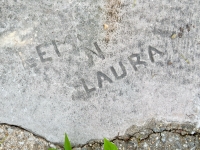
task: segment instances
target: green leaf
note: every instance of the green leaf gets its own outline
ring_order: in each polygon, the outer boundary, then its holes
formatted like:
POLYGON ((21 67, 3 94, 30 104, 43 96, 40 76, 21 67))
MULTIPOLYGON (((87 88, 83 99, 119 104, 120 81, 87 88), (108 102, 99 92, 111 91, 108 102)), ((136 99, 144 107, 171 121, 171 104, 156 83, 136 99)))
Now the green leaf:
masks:
POLYGON ((56 150, 58 149, 52 148, 48 148, 48 150, 56 150))
POLYGON ((72 148, 70 142, 66 133, 65 132, 65 136, 64 149, 67 150, 72 150, 72 148))
POLYGON ((118 150, 117 146, 116 145, 105 138, 104 139, 104 150, 118 150))

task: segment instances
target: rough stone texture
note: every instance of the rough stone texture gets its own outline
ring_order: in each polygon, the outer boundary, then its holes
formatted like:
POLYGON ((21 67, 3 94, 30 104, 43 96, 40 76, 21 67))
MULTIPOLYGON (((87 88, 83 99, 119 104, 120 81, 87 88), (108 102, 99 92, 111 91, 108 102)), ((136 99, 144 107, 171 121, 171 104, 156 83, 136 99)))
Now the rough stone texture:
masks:
MULTIPOLYGON (((200 150, 200 132, 199 128, 195 128, 195 124, 179 124, 175 123, 167 124, 153 120, 152 120, 143 126, 132 126, 127 130, 125 135, 121 136, 117 136, 110 140, 116 144, 119 150, 161 150, 200 150)), ((12 126, 6 125, 0 125, 0 149, 3 150, 18 150, 16 149, 23 150, 47 150, 49 147, 56 148, 59 150, 63 150, 62 146, 48 142, 46 140, 20 128, 12 126)), ((83 145, 77 146, 79 145, 73 145, 73 150, 103 150, 103 140, 92 140, 87 143, 83 145)))
MULTIPOLYGON (((131 127, 127 130, 125 135, 121 136, 116 136, 112 141, 116 144, 119 149, 120 150, 140 150, 144 149, 149 150, 156 150, 154 149, 163 150, 173 150, 177 149, 182 150, 189 150, 187 149, 193 150, 200 149, 200 132, 199 128, 196 128, 195 125, 186 123, 184 124, 180 124, 174 123, 166 124, 162 122, 159 122, 152 120, 143 126, 135 126, 135 125, 131 127)), ((103 150, 103 145, 102 141, 98 142, 93 141, 83 146, 81 150, 87 149, 98 150, 103 150)), ((76 150, 80 150, 80 146, 79 148, 73 148, 76 150)))
MULTIPOLYGON (((174 1, 168 0, 123 0, 48 0, 33 1, 29 0, 0 0, 0 111, 0 122, 20 126, 53 142, 62 142, 64 132, 68 134, 74 144, 83 144, 92 139, 113 138, 118 132, 122 136, 126 129, 133 124, 140 125, 150 118, 154 118, 168 122, 176 121, 180 123, 189 122, 194 123, 199 121, 200 87, 199 81, 200 73, 199 29, 200 19, 200 2, 195 0, 178 0, 174 1)), ((155 136, 161 139, 160 131, 156 128, 147 132, 157 132, 150 137, 154 140, 155 136)), ((137 135, 141 137, 145 139, 145 135, 137 135)), ((173 134, 174 138, 180 135, 173 134)))
MULTIPOLYGON (((50 147, 55 148, 57 147, 53 144, 48 142, 44 139, 34 135, 31 133, 25 130, 14 126, 6 125, 0 125, 0 150, 46 150, 50 147)), ((60 148, 58 145, 57 148, 60 148)))

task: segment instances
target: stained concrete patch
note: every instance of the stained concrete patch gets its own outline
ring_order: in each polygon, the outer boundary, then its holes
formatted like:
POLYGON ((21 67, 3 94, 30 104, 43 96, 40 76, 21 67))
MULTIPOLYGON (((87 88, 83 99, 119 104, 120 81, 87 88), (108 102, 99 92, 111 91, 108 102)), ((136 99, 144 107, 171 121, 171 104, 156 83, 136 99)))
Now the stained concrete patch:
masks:
POLYGON ((199 78, 200 74, 199 61, 200 54, 199 49, 199 2, 194 0, 190 1, 183 0, 173 1, 168 0, 160 1, 156 0, 152 1, 145 0, 137 1, 130 0, 126 1, 120 0, 115 1, 99 0, 75 0, 40 1, 0 0, 0 113, 0 123, 7 123, 23 127, 53 142, 62 142, 63 133, 67 133, 74 144, 83 144, 92 139, 101 139, 105 137, 114 137, 119 131, 119 135, 123 135, 128 127, 134 124, 140 125, 150 118, 154 118, 168 122, 176 121, 180 123, 188 122, 199 123, 199 113, 200 89, 199 78))

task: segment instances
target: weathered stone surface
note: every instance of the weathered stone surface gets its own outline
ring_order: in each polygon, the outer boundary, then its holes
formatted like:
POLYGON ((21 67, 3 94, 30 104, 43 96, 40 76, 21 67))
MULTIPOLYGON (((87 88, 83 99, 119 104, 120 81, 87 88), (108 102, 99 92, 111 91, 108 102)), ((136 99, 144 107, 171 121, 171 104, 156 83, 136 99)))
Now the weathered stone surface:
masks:
MULTIPOLYGON (((133 150, 150 149, 155 150, 153 149, 171 150, 178 149, 182 150, 195 149, 200 149, 199 138, 200 140, 200 134, 199 129, 193 128, 195 126, 192 124, 174 124, 176 123, 169 124, 165 124, 165 123, 152 120, 149 124, 149 122, 143 126, 132 126, 127 130, 125 135, 121 136, 117 136, 111 139, 110 140, 116 144, 119 150, 133 150), (159 129, 162 125, 163 131, 159 132, 154 132, 153 129, 155 128, 159 129), (182 126, 190 126, 193 127, 189 129, 182 126), (187 134, 183 135, 180 132, 180 131, 183 132, 183 131, 187 134), (137 135, 145 135, 145 138, 139 136, 137 135), (174 125, 178 125, 178 127, 174 127, 174 125)), ((21 128, 14 126, 7 125, 3 124, 5 125, 0 125, 0 150, 14 150, 18 149, 23 150, 46 150, 50 147, 52 148, 56 148, 59 150, 65 150, 62 146, 55 144, 49 142, 21 128)), ((103 140, 92 140, 87 143, 83 145, 73 145, 73 150, 103 150, 103 140)))
MULTIPOLYGON (((126 129, 134 124, 139 125, 151 118, 170 122, 175 121, 182 123, 187 122, 198 122, 199 118, 200 85, 199 80, 200 75, 199 28, 199 2, 194 0, 179 0, 175 1, 167 0, 129 0, 125 1, 121 0, 52 0, 48 1, 14 0, 0 0, 0 113, 0 123, 6 123, 21 126, 54 142, 62 142, 64 131, 68 134, 73 143, 82 144, 92 139, 102 139, 102 137, 114 137, 118 134, 123 135, 126 129)), ((163 128, 154 128, 153 132, 163 132, 163 128)))
MULTIPOLYGON (((199 129, 194 128, 194 125, 189 123, 185 124, 181 124, 174 123, 170 124, 165 124, 164 122, 160 122, 152 120, 143 126, 133 126, 129 128, 124 136, 118 136, 111 140, 117 145, 118 149, 131 150, 152 149, 152 150, 156 149, 161 150, 171 150, 178 149, 182 150, 195 149, 200 149, 199 144, 199 137, 200 139, 199 129), (155 128, 160 129, 164 129, 161 131, 154 131, 155 128), (191 126, 193 128, 184 128, 185 125, 187 126, 191 126), (187 134, 183 135, 180 132, 180 131, 183 132, 183 131, 187 134), (178 125, 178 128, 173 126, 178 125), (130 136, 127 139, 126 136, 130 136), (145 137, 145 139, 143 135, 147 136, 145 137)), ((97 149, 103 149, 103 143, 101 142, 94 142, 93 144, 89 144, 89 143, 83 146, 82 145, 83 150, 85 148, 89 150, 90 148, 94 150, 97 149)), ((75 149, 82 148, 80 147, 76 147, 73 149, 77 150, 75 149)))

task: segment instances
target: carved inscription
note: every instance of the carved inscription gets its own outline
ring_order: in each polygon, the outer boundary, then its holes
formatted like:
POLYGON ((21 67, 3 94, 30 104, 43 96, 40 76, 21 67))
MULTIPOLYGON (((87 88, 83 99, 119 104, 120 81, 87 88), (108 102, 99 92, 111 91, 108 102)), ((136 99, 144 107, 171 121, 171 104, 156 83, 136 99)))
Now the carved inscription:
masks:
POLYGON ((102 51, 98 45, 97 42, 94 42, 94 45, 97 51, 97 53, 93 51, 88 48, 85 49, 87 49, 86 54, 87 55, 89 60, 88 59, 89 65, 92 65, 90 66, 94 65, 93 56, 94 55, 102 59, 103 61, 105 58, 105 57, 102 51))
POLYGON ((147 63, 143 61, 140 61, 140 55, 138 54, 132 54, 132 55, 128 57, 128 59, 130 63, 133 67, 136 72, 138 70, 136 66, 137 65, 147 65, 147 63), (136 59, 138 60, 134 62, 132 59, 134 57, 138 58, 136 59))
POLYGON ((41 48, 47 46, 46 44, 41 44, 37 46, 36 45, 36 49, 41 61, 41 62, 52 61, 52 58, 51 57, 45 58, 44 57, 45 54, 46 56, 46 52, 42 52, 41 48))
POLYGON ((52 43, 54 47, 55 51, 59 58, 60 56, 61 58, 61 55, 57 47, 55 40, 52 40, 52 43))
POLYGON ((114 75, 116 80, 118 80, 124 78, 127 74, 125 67, 120 60, 119 65, 120 66, 123 73, 119 76, 113 66, 111 67, 110 68, 113 74, 114 75))
MULTIPOLYGON (((52 61, 52 58, 51 57, 45 58, 44 59, 44 55, 47 55, 45 54, 47 53, 42 51, 42 47, 47 47, 48 46, 47 43, 42 43, 44 44, 41 44, 37 46, 36 47, 37 52, 40 58, 41 62, 43 62, 43 63, 48 61, 52 61)), ((55 39, 54 41, 53 39, 51 43, 53 46, 55 51, 59 58, 60 56, 61 58, 61 53, 59 51, 57 47, 55 39)))
POLYGON ((91 88, 90 90, 86 84, 84 79, 81 79, 81 81, 85 90, 88 96, 91 92, 92 92, 96 90, 96 88, 91 88))
POLYGON ((110 83, 114 82, 106 75, 100 71, 97 72, 97 76, 98 84, 99 88, 103 88, 102 87, 103 80, 104 81, 106 80, 110 83))
MULTIPOLYGON (((147 62, 141 60, 140 55, 141 54, 131 54, 128 58, 128 60, 131 65, 135 71, 138 71, 137 65, 147 66, 147 62), (133 59, 135 58, 136 60, 133 59)), ((122 79, 127 76, 127 72, 125 67, 121 61, 120 60, 119 65, 120 66, 122 73, 119 75, 116 71, 113 66, 110 67, 110 71, 111 71, 116 81, 122 79)), ((98 87, 101 88, 103 87, 103 82, 113 83, 112 79, 108 76, 102 72, 101 71, 97 71, 97 79, 98 87)), ((155 61, 153 56, 157 54, 159 54, 161 56, 165 55, 163 54, 165 53, 161 52, 155 48, 150 46, 149 46, 148 50, 149 58, 153 64, 155 61)), ((83 86, 88 96, 91 92, 92 92, 96 90, 96 88, 88 89, 88 87, 85 82, 84 79, 81 79, 83 86)))
MULTIPOLYGON (((141 60, 140 54, 131 54, 128 58, 127 56, 128 61, 135 71, 138 71, 138 67, 139 65, 143 66, 147 66, 147 62, 141 60)), ((104 60, 105 58, 103 51, 102 51, 97 43, 98 42, 95 42, 93 43, 96 50, 96 52, 87 48, 86 47, 87 50, 86 55, 87 55, 89 59, 89 63, 95 64, 93 62, 93 55, 94 55, 104 60)), ((124 78, 127 76, 127 72, 125 67, 121 61, 118 64, 121 70, 119 74, 113 66, 110 67, 110 70, 116 81, 124 78)), ((112 84, 113 82, 112 78, 100 71, 97 71, 96 76, 97 80, 98 88, 103 88, 103 83, 106 82, 112 84)), ((45 57, 46 53, 46 52, 41 50, 43 49, 41 48, 49 46, 45 43, 36 46, 36 50, 38 54, 41 61, 42 62, 44 63, 48 61, 52 61, 52 58, 50 57, 45 57)), ((153 63, 155 62, 154 55, 159 54, 157 55, 163 56, 164 54, 164 53, 151 46, 149 46, 148 49, 148 53, 150 61, 153 63)), ((84 79, 81 79, 81 82, 85 91, 88 96, 93 92, 96 91, 96 87, 88 87, 84 79)), ((55 53, 56 53, 58 57, 61 57, 61 54, 58 48, 55 40, 52 40, 51 44, 53 45, 55 53)), ((36 64, 33 65, 36 66, 36 64)))
POLYGON ((163 55, 165 54, 161 52, 156 49, 156 48, 149 46, 148 51, 151 62, 154 62, 154 57, 152 56, 156 55, 152 53, 154 52, 162 56, 163 55))

